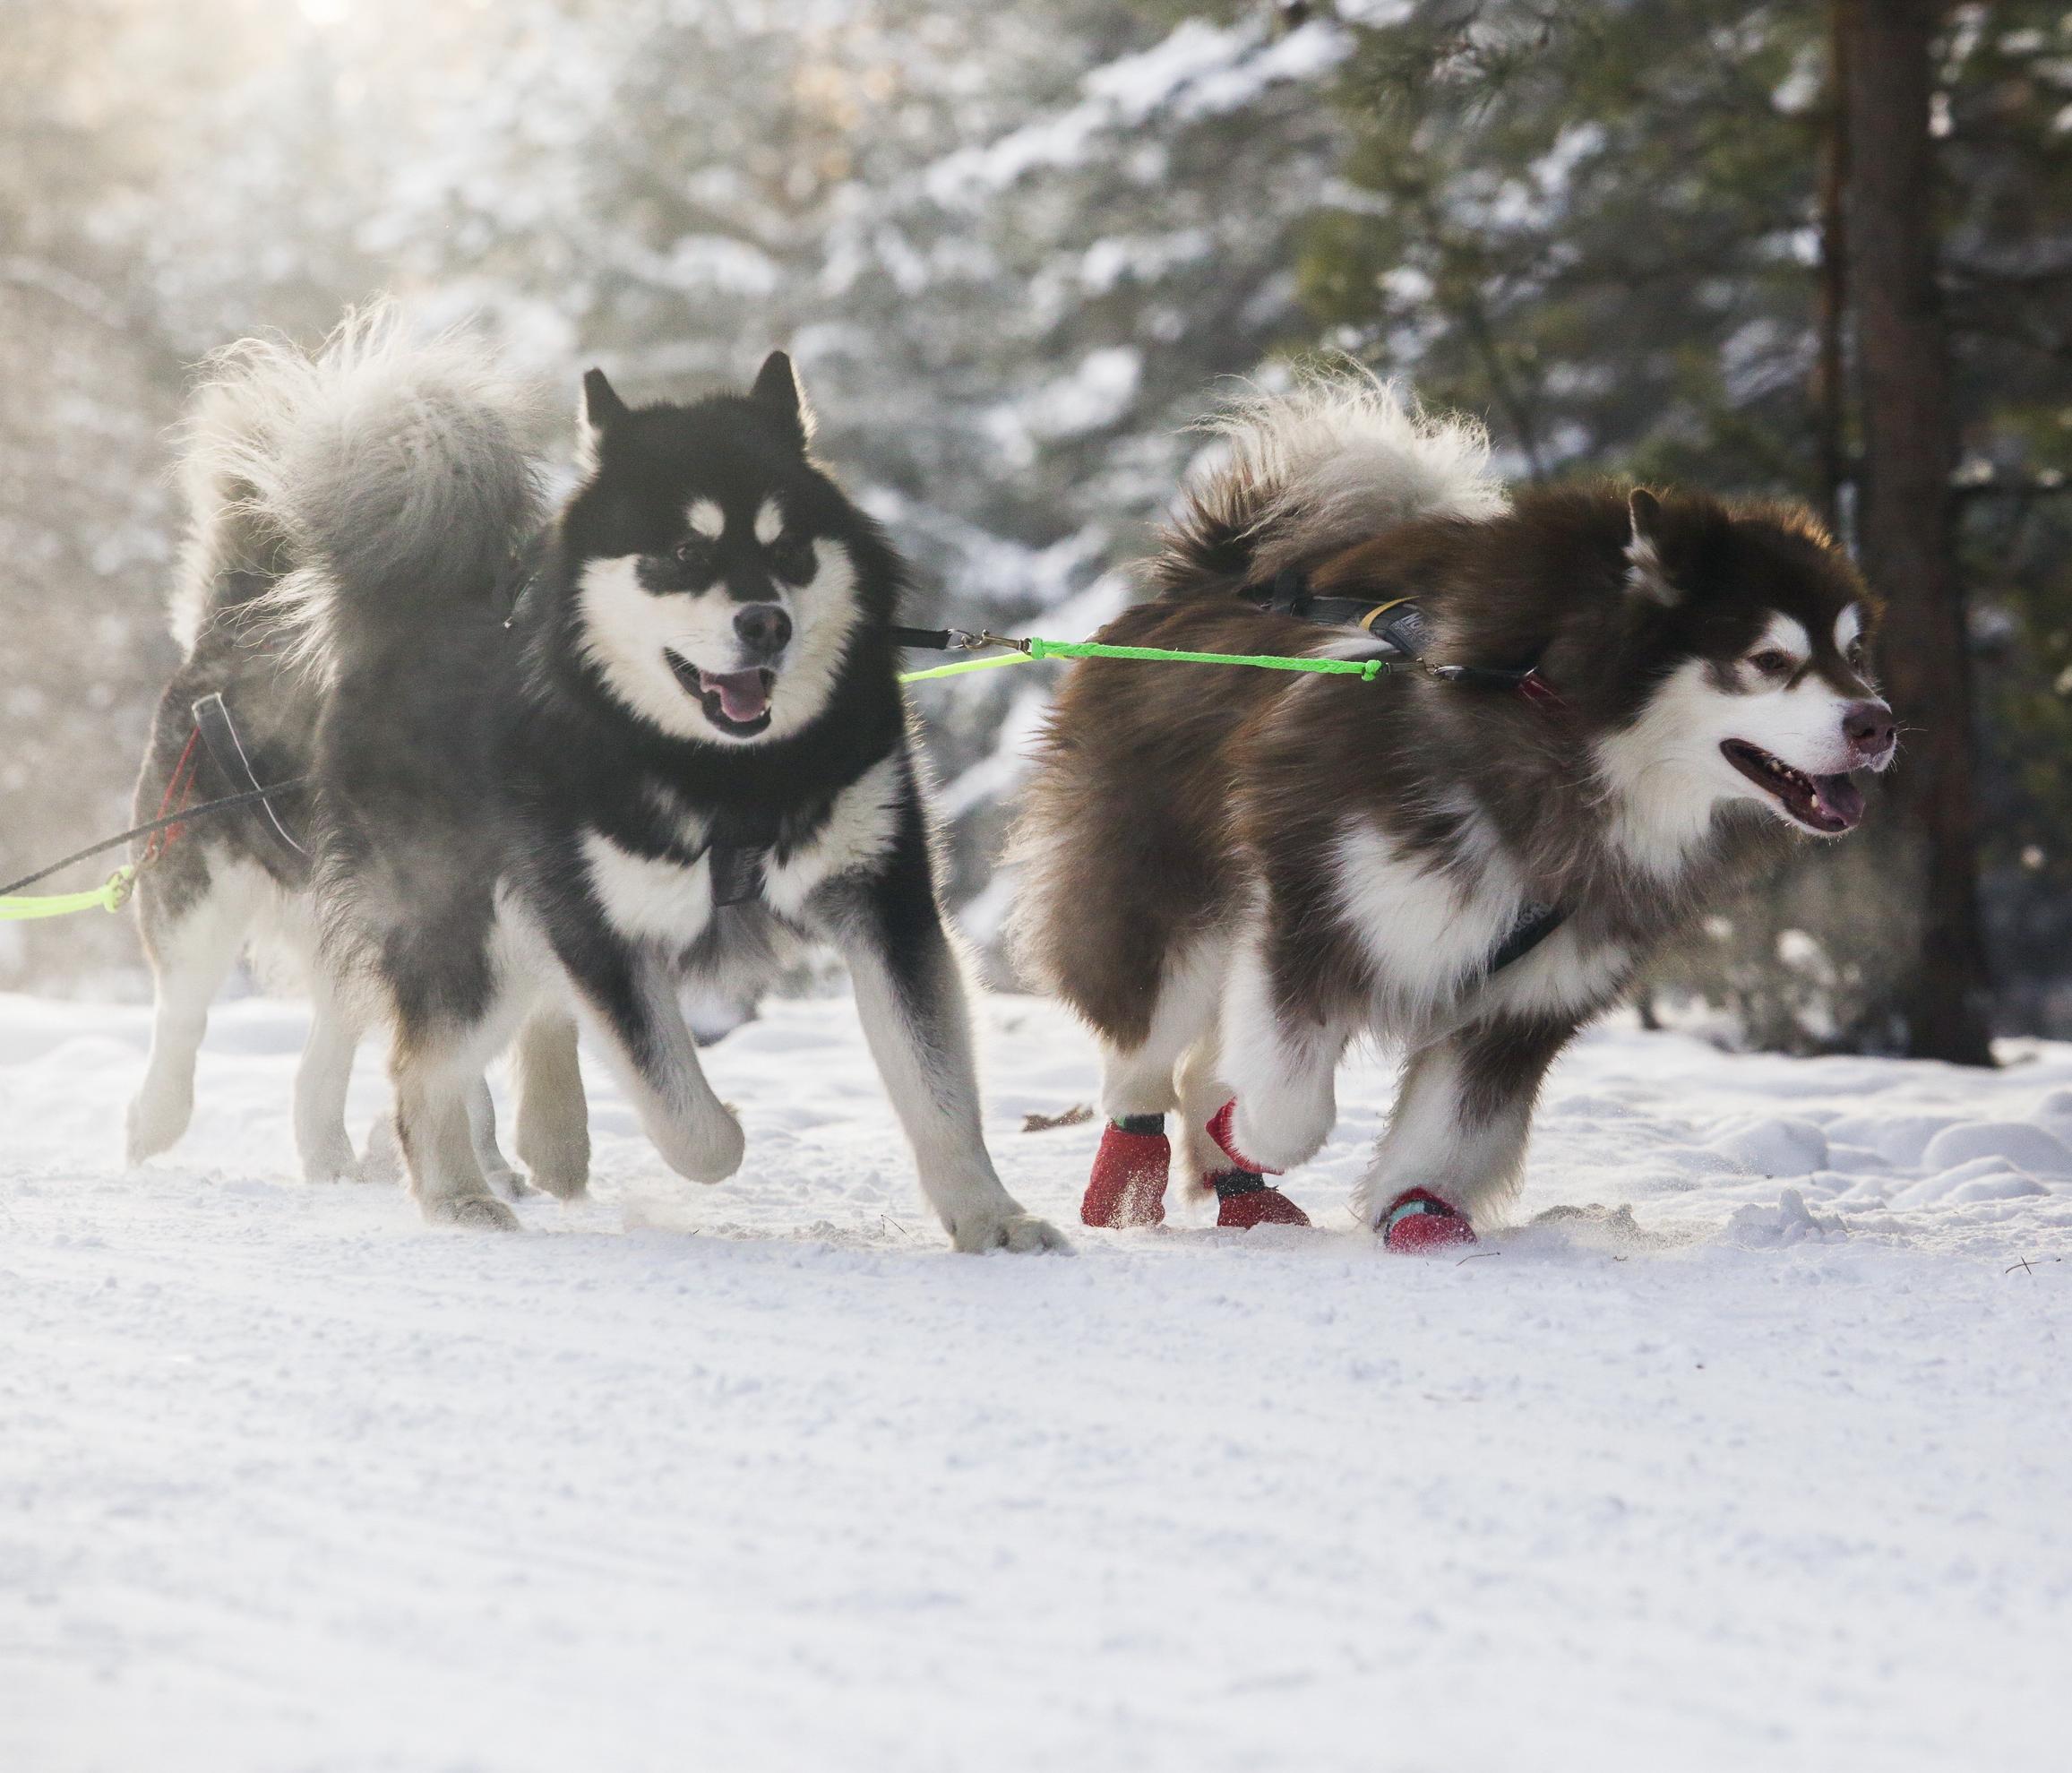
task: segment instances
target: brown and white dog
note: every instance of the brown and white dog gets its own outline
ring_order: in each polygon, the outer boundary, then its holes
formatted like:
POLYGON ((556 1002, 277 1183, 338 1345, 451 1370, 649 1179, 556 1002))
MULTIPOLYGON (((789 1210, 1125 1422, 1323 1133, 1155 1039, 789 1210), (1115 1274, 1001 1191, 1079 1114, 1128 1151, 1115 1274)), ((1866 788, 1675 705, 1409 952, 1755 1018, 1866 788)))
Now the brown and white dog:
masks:
POLYGON ((1158 592, 1102 632, 1110 642, 1230 653, 1373 655, 1373 635, 1262 608, 1273 588, 1298 581, 1337 613, 1414 599, 1424 667, 1474 667, 1465 678, 1405 666, 1373 682, 1249 668, 1094 660, 1075 667, 1053 711, 1019 831, 1019 950, 1027 968, 1088 1020, 1103 1044, 1107 1130, 1081 1216, 1096 1226, 1160 1219, 1169 1154, 1162 1116, 1181 1110, 1188 1175, 1221 1196, 1220 1224, 1306 1221, 1265 1179, 1311 1158, 1336 1122, 1335 1069, 1351 1039, 1373 1034, 1408 1053, 1395 1109, 1354 1206, 1397 1249, 1466 1242, 1518 1189, 1533 1104, 1545 1071, 1582 1024, 1617 1001, 1649 953, 1807 833, 1836 837, 1858 824, 1865 803, 1849 771, 1889 764, 1896 730, 1864 658, 1878 607, 1842 553, 1803 511, 1689 495, 1571 487, 1505 495, 1474 426, 1407 412, 1385 386, 1343 375, 1248 403, 1225 417, 1226 458, 1189 497, 1153 569, 1158 592))

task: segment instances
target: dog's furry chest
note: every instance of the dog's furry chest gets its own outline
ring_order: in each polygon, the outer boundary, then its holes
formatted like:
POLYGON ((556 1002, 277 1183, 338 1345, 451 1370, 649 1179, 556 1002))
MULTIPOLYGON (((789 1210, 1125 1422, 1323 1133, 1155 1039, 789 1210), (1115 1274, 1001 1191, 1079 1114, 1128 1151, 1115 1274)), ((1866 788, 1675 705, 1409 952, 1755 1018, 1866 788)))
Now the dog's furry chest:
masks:
POLYGON ((1342 926, 1359 957, 1375 1022, 1404 1030, 1464 1013, 1572 1016, 1589 1012, 1614 995, 1630 972, 1633 958, 1629 945, 1606 934, 1586 908, 1558 906, 1564 921, 1521 956, 1499 963, 1508 940, 1547 907, 1481 814, 1463 820, 1459 842, 1442 851, 1417 846, 1379 822, 1359 818, 1345 822, 1325 859, 1342 926))
POLYGON ((610 925, 627 940, 670 948, 685 948, 704 934, 718 906, 752 897, 790 923, 809 924, 813 894, 835 878, 868 870, 891 849, 897 832, 905 777, 896 756, 886 758, 816 805, 760 820, 731 819, 678 794, 659 781, 645 785, 639 816, 585 828, 579 842, 589 891, 610 925))

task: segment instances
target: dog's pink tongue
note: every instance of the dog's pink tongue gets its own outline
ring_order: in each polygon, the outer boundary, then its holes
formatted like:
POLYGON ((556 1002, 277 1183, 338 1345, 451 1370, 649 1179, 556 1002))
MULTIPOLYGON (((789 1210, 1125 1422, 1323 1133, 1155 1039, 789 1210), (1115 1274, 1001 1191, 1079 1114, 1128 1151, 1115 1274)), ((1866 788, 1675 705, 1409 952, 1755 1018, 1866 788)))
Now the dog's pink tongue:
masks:
POLYGON ((1862 818, 1865 809, 1865 801, 1861 791, 1846 774, 1837 774, 1815 779, 1816 794, 1822 809, 1845 829, 1853 828, 1862 818))
POLYGON ((729 674, 700 673, 703 687, 719 695, 723 714, 731 720, 746 723, 759 718, 766 711, 769 701, 764 673, 761 668, 729 674))

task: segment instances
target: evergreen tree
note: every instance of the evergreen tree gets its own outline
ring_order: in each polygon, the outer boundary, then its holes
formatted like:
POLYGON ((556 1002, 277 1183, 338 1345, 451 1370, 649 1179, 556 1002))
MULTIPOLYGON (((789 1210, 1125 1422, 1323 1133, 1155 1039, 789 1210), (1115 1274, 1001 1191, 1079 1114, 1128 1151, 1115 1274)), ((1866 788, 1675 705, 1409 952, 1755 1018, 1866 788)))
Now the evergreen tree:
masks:
MULTIPOLYGON (((116 822, 167 652, 158 615, 176 518, 162 469, 184 364, 255 327, 314 338, 345 304, 389 288, 445 320, 477 314, 535 368, 566 383, 593 357, 649 396, 738 383, 772 344, 792 347, 821 411, 823 452, 888 521, 921 570, 924 614, 961 624, 1086 631, 1106 615, 1200 439, 1188 430, 1229 375, 1276 375, 1280 354, 1340 348, 1491 422, 1509 469, 1525 478, 1604 471, 1809 498, 1853 532, 1862 431, 1842 398, 1854 371, 1828 12, 1818 5, 1682 0, 803 0, 778 9, 679 0, 506 0, 495 7, 84 0, 64 9, 14 4, 0 85, 0 340, 14 415, 0 444, 0 534, 15 565, 0 612, 35 643, 0 699, 8 851, 25 863, 116 822)), ((1934 219, 1951 367, 1956 547, 1979 685, 1982 904, 2008 1025, 2065 1025, 2072 808, 2072 352, 2064 319, 2072 273, 2072 32, 2064 6, 2015 0, 1954 9, 1933 41, 1934 219)), ((1886 861, 1862 841, 1817 856, 1734 915, 1681 971, 1767 1045, 1896 1042, 1886 861)), ((983 932, 1001 903, 988 872, 1046 676, 1035 670, 964 678, 926 693, 959 894, 983 932)), ((115 921, 73 920, 0 950, 8 977, 132 954, 115 921)))
MULTIPOLYGON (((1838 424, 1845 243, 1836 198, 1844 163, 1825 8, 1656 1, 1468 4, 1441 0, 1363 27, 1339 95, 1357 133, 1346 194, 1314 223, 1303 257, 1304 292, 1340 342, 1386 371, 1406 373, 1426 400, 1484 413, 1513 469, 1526 478, 1609 471, 1725 491, 1795 495, 1838 515, 1853 538, 1861 424, 1838 424)), ((2051 310, 2070 264, 2062 116, 2072 92, 2062 8, 1965 7, 1935 44, 1930 100, 1938 174, 1907 204, 1943 231, 1940 282, 1956 349, 1951 493, 1973 595, 1972 647, 2019 632, 2052 660, 2066 644, 2064 534, 2049 496, 2061 483, 2068 387, 2062 323, 2051 310)), ((1911 994, 1929 892, 1894 891, 1909 835, 1887 818, 1885 839, 1814 854, 1722 925, 1711 951, 1673 960, 1663 975, 1731 1007, 1753 1039, 1787 1046, 1935 1045, 1954 1025, 1911 994)), ((2029 960, 2059 901, 2042 892, 2070 804, 2052 751, 2010 764, 2029 732, 2063 736, 2062 696, 2033 664, 1989 696, 1983 779, 1999 830, 2024 833, 2020 859, 1990 845, 1986 899, 2007 960, 2029 960)))

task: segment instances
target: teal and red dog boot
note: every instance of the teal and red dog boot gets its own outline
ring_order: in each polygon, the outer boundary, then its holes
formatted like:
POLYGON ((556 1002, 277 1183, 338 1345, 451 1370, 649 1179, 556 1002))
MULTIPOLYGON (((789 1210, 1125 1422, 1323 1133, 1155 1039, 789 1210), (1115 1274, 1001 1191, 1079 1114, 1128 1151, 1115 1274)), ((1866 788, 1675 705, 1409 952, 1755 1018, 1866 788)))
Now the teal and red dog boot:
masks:
POLYGON ((1113 1120, 1105 1126, 1081 1207, 1081 1223, 1095 1227, 1122 1228, 1163 1223, 1165 1216, 1163 1196, 1167 1184, 1170 1151, 1162 1115, 1144 1115, 1113 1120))
POLYGON ((1386 1249, 1405 1253, 1440 1253, 1474 1244, 1477 1240, 1468 1220, 1445 1201, 1423 1188, 1413 1188, 1397 1196, 1377 1226, 1386 1249))
POLYGON ((1281 1174, 1253 1164, 1235 1151, 1231 1132, 1235 1106, 1234 1098, 1224 1105, 1206 1125, 1210 1137, 1231 1161, 1232 1167, 1208 1175, 1204 1180, 1218 1197, 1218 1227, 1249 1229, 1260 1225, 1310 1226, 1309 1218, 1292 1200, 1265 1181, 1266 1175, 1281 1174))

